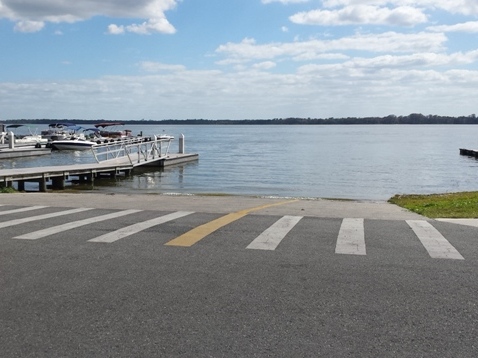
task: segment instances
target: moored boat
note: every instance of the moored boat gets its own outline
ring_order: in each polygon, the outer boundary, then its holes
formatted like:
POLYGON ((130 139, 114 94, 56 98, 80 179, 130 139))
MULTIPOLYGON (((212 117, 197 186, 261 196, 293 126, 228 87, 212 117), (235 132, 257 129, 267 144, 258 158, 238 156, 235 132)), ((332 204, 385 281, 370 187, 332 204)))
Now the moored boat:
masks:
POLYGON ((5 131, 7 132, 2 132, 2 141, 8 143, 9 139, 8 132, 12 132, 14 140, 15 145, 28 146, 33 146, 47 144, 48 140, 42 137, 42 135, 32 132, 31 128, 27 126, 20 124, 14 124, 10 125, 5 125, 5 131), (20 134, 16 133, 16 129, 23 127, 28 128, 29 134, 20 134))
POLYGON ((49 141, 64 140, 69 138, 75 134, 79 127, 72 123, 52 123, 48 125, 48 129, 41 132, 41 136, 49 141))
POLYGON ((89 149, 95 145, 97 145, 97 142, 95 141, 88 140, 84 138, 77 138, 74 137, 70 139, 58 140, 51 142, 51 146, 53 149, 60 150, 85 150, 89 149))
POLYGON ((120 122, 106 122, 102 123, 99 123, 94 125, 94 127, 100 129, 99 134, 101 137, 117 139, 118 138, 128 138, 132 137, 132 131, 128 129, 119 129, 117 128, 124 125, 124 124, 120 122))

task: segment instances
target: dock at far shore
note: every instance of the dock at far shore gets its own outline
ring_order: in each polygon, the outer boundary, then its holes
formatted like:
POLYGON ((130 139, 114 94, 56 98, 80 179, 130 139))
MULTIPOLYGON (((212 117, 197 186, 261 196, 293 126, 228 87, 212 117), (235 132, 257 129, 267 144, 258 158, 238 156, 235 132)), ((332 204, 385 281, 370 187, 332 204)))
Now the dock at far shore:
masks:
POLYGON ((460 151, 460 155, 470 156, 474 157, 478 157, 478 150, 468 149, 460 148, 459 151, 460 151))

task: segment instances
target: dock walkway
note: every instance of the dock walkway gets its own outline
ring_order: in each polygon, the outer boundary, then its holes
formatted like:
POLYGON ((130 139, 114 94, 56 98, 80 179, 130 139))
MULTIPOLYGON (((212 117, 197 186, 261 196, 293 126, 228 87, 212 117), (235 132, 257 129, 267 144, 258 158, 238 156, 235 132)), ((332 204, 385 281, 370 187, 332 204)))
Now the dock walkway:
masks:
POLYGON ((25 190, 25 182, 39 182, 39 192, 47 192, 47 184, 51 181, 52 189, 65 189, 65 182, 72 177, 77 177, 79 181, 92 182, 104 175, 113 178, 119 175, 130 175, 135 167, 146 166, 164 167, 198 160, 198 154, 188 154, 182 153, 180 144, 180 153, 174 154, 169 153, 170 140, 156 139, 142 141, 128 142, 111 145, 100 145, 92 149, 93 154, 98 162, 94 163, 28 168, 4 169, 0 170, 0 186, 12 186, 15 182, 19 191, 25 190), (162 146, 167 145, 166 151, 162 146))

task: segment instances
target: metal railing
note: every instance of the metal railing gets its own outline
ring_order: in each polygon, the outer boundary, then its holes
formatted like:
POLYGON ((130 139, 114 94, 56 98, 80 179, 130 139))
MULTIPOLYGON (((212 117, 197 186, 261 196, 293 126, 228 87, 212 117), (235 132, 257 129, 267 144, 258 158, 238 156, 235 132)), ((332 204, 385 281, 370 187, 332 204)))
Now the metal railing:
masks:
POLYGON ((149 161, 164 158, 168 155, 169 150, 173 137, 168 137, 154 136, 152 137, 139 137, 116 139, 111 139, 105 140, 101 143, 94 145, 91 149, 96 162, 101 163, 107 161, 120 160, 129 161, 130 164, 134 166, 149 161))

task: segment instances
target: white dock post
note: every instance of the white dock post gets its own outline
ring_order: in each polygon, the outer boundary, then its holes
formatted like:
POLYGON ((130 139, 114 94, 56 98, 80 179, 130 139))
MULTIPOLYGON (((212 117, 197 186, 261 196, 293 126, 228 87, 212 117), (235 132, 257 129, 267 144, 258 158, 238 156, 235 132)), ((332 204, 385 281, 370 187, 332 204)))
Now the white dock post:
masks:
POLYGON ((184 134, 180 134, 182 135, 179 138, 179 154, 184 154, 185 152, 185 147, 184 134))
POLYGON ((9 145, 9 149, 14 149, 15 145, 14 146, 15 141, 15 137, 13 132, 9 132, 8 135, 9 145))

